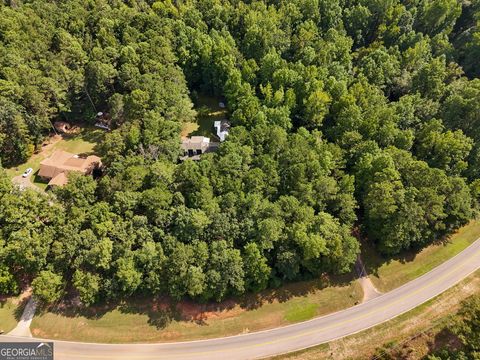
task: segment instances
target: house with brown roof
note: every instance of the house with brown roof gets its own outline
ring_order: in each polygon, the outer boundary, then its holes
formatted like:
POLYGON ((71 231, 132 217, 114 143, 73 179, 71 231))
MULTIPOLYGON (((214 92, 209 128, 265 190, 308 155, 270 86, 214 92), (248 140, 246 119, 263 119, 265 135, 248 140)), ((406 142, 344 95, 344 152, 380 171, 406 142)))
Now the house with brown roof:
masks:
POLYGON ((37 175, 46 181, 48 181, 48 186, 62 186, 66 184, 68 180, 67 177, 68 173, 73 171, 82 173, 84 175, 90 175, 93 171, 101 166, 101 159, 97 156, 92 155, 87 157, 80 157, 77 155, 61 150, 57 150, 48 158, 43 160, 40 164, 40 169, 37 175))

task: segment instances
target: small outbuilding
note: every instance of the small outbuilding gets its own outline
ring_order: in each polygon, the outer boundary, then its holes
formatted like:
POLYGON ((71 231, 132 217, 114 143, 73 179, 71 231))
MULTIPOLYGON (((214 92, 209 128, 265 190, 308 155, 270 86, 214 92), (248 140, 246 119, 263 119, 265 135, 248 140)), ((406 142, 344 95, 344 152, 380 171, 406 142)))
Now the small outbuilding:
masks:
POLYGON ((225 139, 228 134, 229 128, 230 128, 230 124, 228 121, 224 120, 220 121, 215 121, 214 124, 214 128, 216 129, 216 133, 221 142, 225 141, 225 139))
POLYGON ((95 126, 102 129, 106 130, 110 130, 111 128, 111 119, 109 114, 107 113, 102 112, 98 112, 96 117, 96 121, 95 126))

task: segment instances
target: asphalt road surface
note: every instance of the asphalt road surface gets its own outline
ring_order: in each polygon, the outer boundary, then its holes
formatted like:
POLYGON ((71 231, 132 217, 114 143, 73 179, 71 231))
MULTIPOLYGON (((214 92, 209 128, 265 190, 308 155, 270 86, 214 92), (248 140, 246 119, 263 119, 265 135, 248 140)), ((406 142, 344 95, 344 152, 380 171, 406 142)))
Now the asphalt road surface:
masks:
MULTIPOLYGON (((173 343, 143 344, 96 344, 55 341, 55 360, 83 360, 87 359, 104 360, 135 360, 172 359, 229 360, 261 358, 302 349, 324 343, 359 332, 384 322, 410 310, 438 295, 480 268, 480 239, 459 254, 428 273, 392 291, 357 306, 325 316, 308 321, 284 327, 253 333, 229 337, 207 340, 173 343)), ((21 341, 25 339, 8 336, 0 336, 0 341, 21 341)))

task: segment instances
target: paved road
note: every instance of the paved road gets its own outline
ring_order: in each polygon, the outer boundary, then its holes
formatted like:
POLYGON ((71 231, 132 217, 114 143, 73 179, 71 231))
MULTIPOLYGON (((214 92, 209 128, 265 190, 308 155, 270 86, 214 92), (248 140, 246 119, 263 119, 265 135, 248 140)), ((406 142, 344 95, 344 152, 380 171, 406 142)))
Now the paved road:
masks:
MULTIPOLYGON (((56 360, 83 360, 87 359, 104 360, 135 360, 171 359, 184 360, 188 359, 211 360, 223 360, 254 359, 297 350, 323 343, 365 330, 399 315, 427 301, 456 284, 480 267, 480 239, 458 255, 426 274, 390 292, 359 305, 336 313, 301 323, 266 331, 210 340, 176 343, 150 344, 124 344, 118 345, 77 343, 56 341, 55 346, 56 360)), ((0 340, 18 340, 22 339, 8 336, 0 336, 0 340)))

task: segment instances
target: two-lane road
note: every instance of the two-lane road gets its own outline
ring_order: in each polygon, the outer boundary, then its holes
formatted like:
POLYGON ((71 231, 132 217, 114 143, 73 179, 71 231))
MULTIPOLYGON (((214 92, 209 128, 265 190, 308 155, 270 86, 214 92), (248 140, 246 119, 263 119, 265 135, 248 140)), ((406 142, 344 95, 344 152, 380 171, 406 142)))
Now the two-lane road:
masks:
MULTIPOLYGON (((348 309, 308 321, 284 327, 253 333, 216 339, 175 343, 143 344, 96 344, 55 341, 55 360, 83 360, 87 359, 104 360, 134 360, 173 359, 228 360, 260 358, 302 349, 324 343, 359 332, 384 322, 416 307, 443 292, 480 268, 480 239, 459 254, 428 273, 388 293, 367 302, 348 309)), ((26 340, 7 336, 0 336, 0 341, 26 340)))

